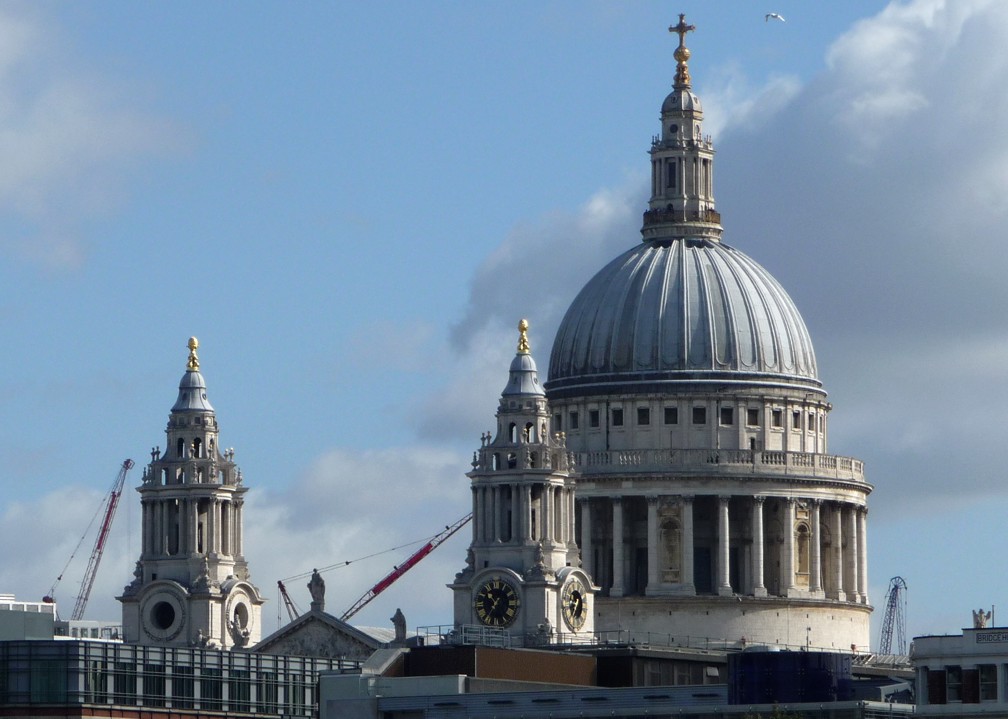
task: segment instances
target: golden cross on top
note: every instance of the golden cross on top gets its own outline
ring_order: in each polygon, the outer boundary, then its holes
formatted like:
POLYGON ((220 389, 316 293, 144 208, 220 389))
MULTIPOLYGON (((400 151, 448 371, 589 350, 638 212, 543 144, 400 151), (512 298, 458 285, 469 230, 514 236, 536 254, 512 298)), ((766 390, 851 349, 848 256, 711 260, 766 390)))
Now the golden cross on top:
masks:
POLYGON ((674 26, 669 26, 669 32, 673 32, 679 34, 679 47, 685 47, 685 36, 687 32, 695 31, 695 25, 689 25, 684 22, 685 14, 683 13, 679 15, 679 24, 674 26))
POLYGON ((682 89, 689 88, 691 82, 687 62, 690 56, 690 51, 685 45, 685 34, 695 30, 695 26, 686 24, 685 19, 685 14, 679 14, 679 24, 674 26, 669 26, 669 31, 679 34, 679 47, 674 51, 674 56, 677 62, 677 67, 674 86, 682 89))

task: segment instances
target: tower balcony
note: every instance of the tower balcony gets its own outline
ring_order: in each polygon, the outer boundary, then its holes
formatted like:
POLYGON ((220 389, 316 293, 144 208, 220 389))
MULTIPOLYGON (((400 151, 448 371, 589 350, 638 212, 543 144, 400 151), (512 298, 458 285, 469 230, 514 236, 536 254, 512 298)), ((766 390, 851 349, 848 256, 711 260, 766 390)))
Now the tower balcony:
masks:
POLYGON ((663 209, 658 208, 646 210, 643 214, 643 224, 645 228, 653 225, 697 222, 720 225, 721 219, 720 213, 713 209, 695 211, 677 210, 669 208, 663 209))
POLYGON ((801 452, 730 449, 675 449, 653 450, 644 449, 574 452, 574 465, 578 474, 586 478, 617 473, 621 475, 665 473, 686 476, 699 474, 713 476, 791 477, 809 479, 835 480, 865 484, 863 461, 851 457, 801 452))

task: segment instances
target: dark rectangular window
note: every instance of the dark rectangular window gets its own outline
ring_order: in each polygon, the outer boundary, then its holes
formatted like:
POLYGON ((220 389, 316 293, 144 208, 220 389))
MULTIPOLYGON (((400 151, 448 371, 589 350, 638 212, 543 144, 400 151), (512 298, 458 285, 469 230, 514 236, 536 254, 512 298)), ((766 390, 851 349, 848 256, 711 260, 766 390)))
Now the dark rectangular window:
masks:
POLYGON ((192 709, 194 705, 194 678, 193 667, 182 665, 173 665, 172 670, 172 707, 178 709, 192 709))
POLYGON ((558 432, 562 431, 562 416, 559 412, 553 415, 552 428, 554 432, 558 432))
POLYGON ((143 700, 144 706, 155 707, 164 707, 166 694, 165 669, 165 665, 147 664, 144 665, 143 680, 143 700))
POLYGON ((678 412, 677 407, 664 407, 664 424, 671 425, 678 424, 678 412))
POLYGON ((946 697, 948 702, 962 701, 962 671, 960 666, 946 666, 946 697))
POLYGON ((614 408, 612 411, 612 422, 613 426, 623 426, 623 410, 620 408, 614 408))
POLYGON ((783 411, 780 409, 772 409, 772 426, 776 428, 783 428, 783 411))
POLYGON ((667 188, 673 190, 676 188, 676 162, 674 159, 668 161, 667 168, 667 188))
POLYGON ((221 669, 213 668, 205 668, 201 670, 200 689, 200 708, 205 710, 208 709, 220 710, 222 708, 223 690, 222 673, 221 669))
POLYGON ((792 428, 796 430, 801 429, 801 413, 798 411, 794 411, 792 421, 792 428))
POLYGON ((979 697, 980 701, 997 701, 997 666, 993 664, 982 664, 978 665, 979 677, 979 697))
POLYGON ((569 414, 570 429, 575 430, 579 429, 579 415, 577 411, 571 411, 569 414))
POLYGON ((725 425, 733 425, 733 408, 729 407, 721 407, 720 410, 720 424, 725 425))
POLYGON ((811 411, 808 416, 808 430, 814 432, 816 429, 816 415, 811 411))
POLYGON ((637 407, 637 425, 650 425, 650 409, 647 407, 637 407))
POLYGON ((598 428, 600 424, 600 415, 599 410, 595 409, 591 409, 589 412, 589 424, 591 428, 598 428))
POLYGON ((693 424, 698 425, 706 424, 707 419, 706 416, 706 407, 692 407, 692 420, 693 424))
POLYGON ((760 424, 759 419, 759 409, 749 408, 747 410, 747 425, 752 426, 757 426, 760 424))

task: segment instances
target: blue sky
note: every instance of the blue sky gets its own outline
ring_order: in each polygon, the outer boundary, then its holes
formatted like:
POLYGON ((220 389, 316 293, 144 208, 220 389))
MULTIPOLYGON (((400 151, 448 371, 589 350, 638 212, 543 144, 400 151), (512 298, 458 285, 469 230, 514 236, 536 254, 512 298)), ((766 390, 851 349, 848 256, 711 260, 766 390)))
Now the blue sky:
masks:
MULTIPOLYGON (((687 12, 692 75, 718 149, 715 191, 729 243, 758 260, 787 287, 809 326, 832 403, 830 451, 865 458, 870 482, 870 580, 878 623, 889 577, 900 573, 910 587, 908 633, 952 632, 969 622, 967 610, 1002 602, 1008 585, 989 565, 1005 549, 1002 445, 1008 352, 1003 230, 1008 208, 1008 101, 1001 85, 1008 62, 1008 9, 995 0, 815 3, 713 2, 316 3, 11 3, 0 6, 0 327, 7 340, 0 403, 0 543, 11 550, 0 564, 0 589, 31 599, 47 592, 126 456, 143 463, 162 436, 186 357, 185 339, 195 334, 224 446, 233 446, 250 490, 245 531, 253 577, 268 598, 266 631, 276 627, 275 581, 430 535, 468 511, 468 458, 492 420, 520 317, 530 318, 533 353, 545 369, 555 326, 577 291, 603 263, 636 241, 647 194, 647 149, 674 71, 668 25, 687 12), (770 9, 788 22, 764 22, 770 9)), ((444 585, 463 564, 466 539, 460 534, 358 616, 362 623, 384 626, 399 605, 412 626, 450 621, 450 595, 444 585)), ((114 595, 131 578, 140 519, 135 494, 127 492, 92 600, 91 616, 118 617, 114 595)), ((329 609, 347 607, 409 550, 336 570, 327 576, 329 609)), ((72 567, 56 595, 66 609, 77 592, 72 567)), ((303 608, 309 602, 301 579, 290 583, 303 608)))

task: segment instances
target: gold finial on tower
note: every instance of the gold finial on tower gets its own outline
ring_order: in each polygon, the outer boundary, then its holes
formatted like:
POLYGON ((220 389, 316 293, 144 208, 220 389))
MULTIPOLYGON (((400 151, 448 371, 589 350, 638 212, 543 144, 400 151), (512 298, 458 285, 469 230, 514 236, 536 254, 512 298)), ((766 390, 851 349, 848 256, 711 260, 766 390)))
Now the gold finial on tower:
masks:
POLYGON ((685 37, 688 32, 695 31, 695 26, 686 24, 685 19, 685 13, 679 15, 679 21, 678 25, 669 27, 669 32, 673 32, 679 34, 679 45, 675 51, 674 56, 677 61, 677 67, 674 86, 678 88, 689 88, 691 82, 687 62, 691 54, 689 50, 685 45, 685 37))
POLYGON ((528 354, 530 352, 530 348, 527 336, 527 332, 529 324, 527 319, 521 319, 518 324, 518 328, 520 335, 517 348, 518 353, 528 354))
POLYGON ((190 351, 187 363, 187 371, 199 371, 199 361, 196 352, 199 344, 196 337, 190 337, 188 341, 188 347, 190 351))

